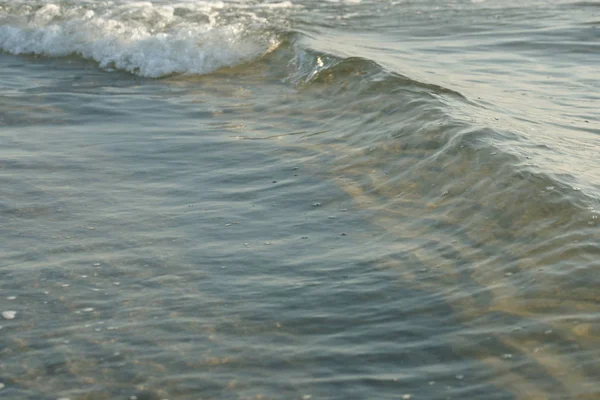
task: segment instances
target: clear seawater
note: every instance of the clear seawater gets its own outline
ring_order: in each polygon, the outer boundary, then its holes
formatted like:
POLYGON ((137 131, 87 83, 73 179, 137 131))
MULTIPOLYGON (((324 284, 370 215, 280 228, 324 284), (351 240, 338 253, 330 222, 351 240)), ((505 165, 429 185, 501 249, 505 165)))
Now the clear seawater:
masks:
POLYGON ((600 399, 600 2, 553 0, 512 1, 423 0, 164 1, 0 0, 0 398, 20 400, 181 399, 429 399, 600 399))

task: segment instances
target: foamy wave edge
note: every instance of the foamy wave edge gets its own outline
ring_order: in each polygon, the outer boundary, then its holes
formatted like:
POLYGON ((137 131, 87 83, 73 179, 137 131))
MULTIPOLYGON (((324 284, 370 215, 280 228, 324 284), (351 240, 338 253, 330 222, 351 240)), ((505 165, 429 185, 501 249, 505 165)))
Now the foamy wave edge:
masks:
POLYGON ((176 74, 206 74, 223 67, 232 66, 257 58, 279 47, 277 35, 269 32, 258 22, 251 24, 234 21, 228 24, 218 24, 210 18, 203 22, 177 20, 172 7, 157 7, 135 10, 143 16, 153 12, 152 21, 118 18, 113 18, 109 15, 99 15, 93 10, 63 10, 59 5, 48 4, 25 17, 5 16, 0 22, 0 50, 13 54, 32 54, 53 57, 76 56, 95 61, 103 68, 115 68, 145 77, 156 78, 176 74))

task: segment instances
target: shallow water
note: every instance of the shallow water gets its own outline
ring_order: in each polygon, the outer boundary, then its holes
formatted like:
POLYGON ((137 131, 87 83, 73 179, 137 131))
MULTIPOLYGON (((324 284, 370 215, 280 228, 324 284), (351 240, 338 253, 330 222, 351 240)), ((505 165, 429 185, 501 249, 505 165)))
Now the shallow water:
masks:
POLYGON ((599 225, 598 122, 600 75, 597 71, 600 10, 595 3, 565 1, 507 2, 208 2, 168 3, 0 2, 0 298, 0 394, 7 399, 311 399, 600 399, 599 225))

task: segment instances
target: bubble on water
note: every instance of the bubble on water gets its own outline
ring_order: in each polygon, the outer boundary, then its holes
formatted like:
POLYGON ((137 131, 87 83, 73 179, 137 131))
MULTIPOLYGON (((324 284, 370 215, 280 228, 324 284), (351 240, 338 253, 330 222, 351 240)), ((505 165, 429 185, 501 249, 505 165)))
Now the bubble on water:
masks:
POLYGON ((86 312, 90 312, 94 311, 94 308, 88 307, 89 308, 84 308, 83 311, 86 312))
POLYGON ((550 334, 554 331, 552 329, 549 329, 544 332, 547 336, 548 335, 550 334))
POLYGON ((1 390, 5 388, 5 384, 1 382, 0 383, 0 390, 1 390))
POLYGON ((436 382, 434 381, 430 381, 429 380, 428 385, 431 386, 435 385, 436 382))
POLYGON ((308 395, 303 395, 302 398, 304 400, 308 400, 312 399, 312 396, 307 394, 308 395))
POLYGON ((502 358, 508 360, 508 359, 512 359, 513 357, 513 355, 509 353, 505 353, 507 354, 503 354, 502 358))
POLYGON ((7 320, 11 320, 15 318, 17 314, 17 311, 14 311, 11 310, 7 311, 3 311, 2 313, 2 317, 7 320))
POLYGON ((113 285, 118 286, 120 285, 120 282, 113 282, 113 285))
POLYGON ((314 207, 318 207, 322 205, 320 202, 315 202, 311 205, 314 207))
POLYGON ((16 298, 16 296, 8 296, 7 299, 10 300, 15 300, 16 298))
POLYGON ((460 374, 459 374, 455 376, 457 380, 462 380, 464 379, 464 375, 460 374))
POLYGON ((66 288, 70 286, 70 284, 62 284, 61 286, 64 288, 66 288))
POLYGON ((412 395, 410 394, 404 394, 402 397, 403 400, 410 400, 412 397, 412 395))
POLYGON ((97 267, 101 265, 100 263, 94 263, 93 266, 97 267))

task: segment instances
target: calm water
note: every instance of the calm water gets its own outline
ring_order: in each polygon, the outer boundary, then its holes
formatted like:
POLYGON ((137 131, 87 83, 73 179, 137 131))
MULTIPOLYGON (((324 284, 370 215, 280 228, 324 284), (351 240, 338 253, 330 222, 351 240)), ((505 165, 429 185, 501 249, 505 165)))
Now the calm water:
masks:
POLYGON ((347 0, 135 2, 66 0, 0 1, 0 312, 0 394, 3 399, 299 399, 600 399, 600 3, 576 1, 399 1, 347 0))

